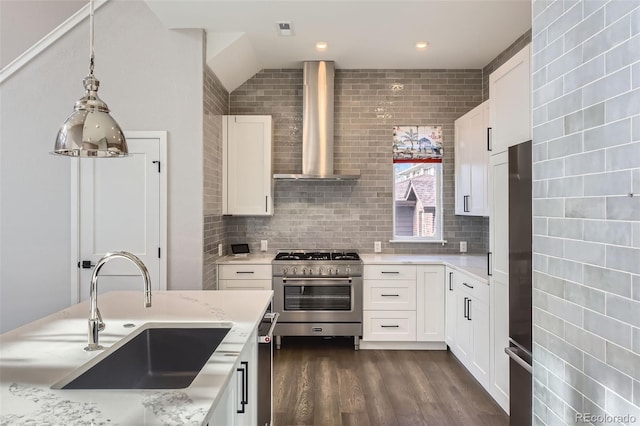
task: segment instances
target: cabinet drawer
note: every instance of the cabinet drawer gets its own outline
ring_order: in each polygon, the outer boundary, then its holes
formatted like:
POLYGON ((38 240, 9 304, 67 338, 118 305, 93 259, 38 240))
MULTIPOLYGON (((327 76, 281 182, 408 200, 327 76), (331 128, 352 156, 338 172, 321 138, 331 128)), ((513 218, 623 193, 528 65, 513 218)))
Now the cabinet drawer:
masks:
POLYGON ((476 299, 485 303, 489 303, 489 286, 488 284, 475 279, 463 273, 458 272, 453 275, 456 277, 456 283, 459 289, 467 293, 476 299))
POLYGON ((416 341, 416 311, 363 311, 363 339, 369 341, 416 341))
POLYGON ((392 310, 396 311, 405 310, 416 310, 416 280, 396 280, 392 281, 380 280, 364 280, 364 292, 363 305, 365 310, 392 310))
POLYGON ((247 280, 272 280, 272 269, 271 265, 257 265, 246 264, 242 265, 219 265, 219 280, 234 280, 238 279, 247 280))
POLYGON ((272 280, 264 280, 242 279, 236 279, 228 280, 221 279, 219 282, 219 290, 272 290, 272 280))
POLYGON ((378 280, 382 279, 387 280, 416 280, 416 265, 364 265, 364 279, 374 279, 378 280))

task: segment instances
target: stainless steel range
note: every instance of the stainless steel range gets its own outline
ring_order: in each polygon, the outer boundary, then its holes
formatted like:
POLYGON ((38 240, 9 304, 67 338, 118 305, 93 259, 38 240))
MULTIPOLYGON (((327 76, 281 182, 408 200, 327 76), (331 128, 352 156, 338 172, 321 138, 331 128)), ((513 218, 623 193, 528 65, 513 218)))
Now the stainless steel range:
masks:
POLYGON ((300 250, 278 252, 272 263, 273 271, 274 311, 281 313, 274 332, 276 336, 276 347, 280 349, 282 336, 354 336, 355 351, 359 349, 359 341, 362 334, 362 262, 358 254, 354 251, 339 252, 326 250, 320 251, 309 251, 300 250))

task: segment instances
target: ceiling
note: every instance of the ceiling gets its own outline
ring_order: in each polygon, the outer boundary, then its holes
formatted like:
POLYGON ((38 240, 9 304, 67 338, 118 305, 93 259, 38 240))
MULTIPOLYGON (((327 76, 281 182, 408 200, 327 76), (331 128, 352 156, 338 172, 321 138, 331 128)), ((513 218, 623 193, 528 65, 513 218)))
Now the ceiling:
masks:
POLYGON ((291 0, 283 1, 261 0, 146 0, 148 5, 166 27, 174 29, 203 28, 207 33, 206 61, 227 89, 232 91, 261 69, 301 68, 304 60, 334 60, 338 69, 405 69, 482 68, 531 27, 531 4, 529 0, 500 0, 496 1, 474 0, 291 0), (291 21, 294 35, 287 37, 279 35, 277 21, 291 21), (323 52, 316 51, 315 43, 319 41, 328 42, 328 48, 323 52), (427 41, 430 46, 424 51, 418 51, 414 45, 419 41, 427 41))

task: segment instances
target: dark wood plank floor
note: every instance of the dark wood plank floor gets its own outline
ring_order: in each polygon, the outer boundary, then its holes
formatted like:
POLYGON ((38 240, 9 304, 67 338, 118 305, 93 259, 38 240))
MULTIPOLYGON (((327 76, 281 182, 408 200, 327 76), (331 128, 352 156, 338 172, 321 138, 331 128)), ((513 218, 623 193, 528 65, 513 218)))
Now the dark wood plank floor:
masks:
POLYGON ((274 350, 274 422, 276 426, 325 425, 381 425, 508 426, 508 417, 449 351, 401 351, 353 350, 353 340, 348 338, 325 339, 288 337, 282 339, 282 350, 274 350))

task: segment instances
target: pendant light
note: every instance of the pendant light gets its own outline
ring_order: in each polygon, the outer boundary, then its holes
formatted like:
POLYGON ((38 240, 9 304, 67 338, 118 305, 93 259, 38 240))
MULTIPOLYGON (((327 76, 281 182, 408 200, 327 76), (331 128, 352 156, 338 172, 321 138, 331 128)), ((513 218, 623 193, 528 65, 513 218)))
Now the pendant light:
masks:
POLYGON ((127 156, 128 152, 127 144, 123 133, 119 125, 109 114, 109 108, 98 96, 99 81, 94 77, 94 0, 89 0, 90 10, 89 18, 90 30, 90 58, 89 75, 82 80, 85 90, 85 95, 75 103, 74 111, 63 124, 58 133, 53 154, 76 157, 101 157, 105 158, 127 156))

